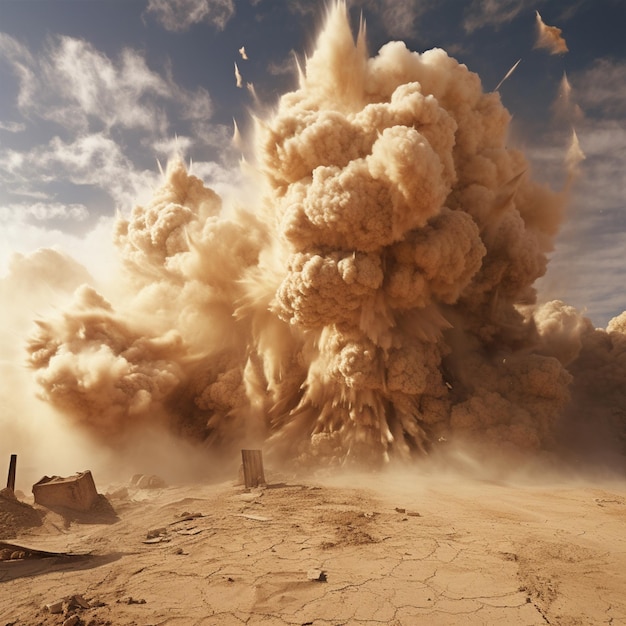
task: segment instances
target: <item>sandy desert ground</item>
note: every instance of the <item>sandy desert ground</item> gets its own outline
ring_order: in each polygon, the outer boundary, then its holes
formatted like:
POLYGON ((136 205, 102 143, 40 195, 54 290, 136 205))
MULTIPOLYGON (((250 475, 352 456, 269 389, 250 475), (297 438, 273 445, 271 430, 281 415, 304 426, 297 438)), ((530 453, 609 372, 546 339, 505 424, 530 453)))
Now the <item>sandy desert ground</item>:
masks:
POLYGON ((0 540, 32 549, 76 554, 72 557, 18 558, 0 561, 0 625, 237 625, 242 624, 335 626, 365 624, 405 625, 494 624, 525 625, 626 624, 626 482, 616 479, 576 481, 562 479, 462 477, 462 472, 434 473, 413 471, 336 476, 287 477, 266 468, 267 487, 246 491, 236 480, 148 489, 118 484, 104 487, 96 483, 102 496, 94 511, 86 514, 54 512, 1 499, 0 540), (70 612, 52 614, 45 606, 65 599, 70 612))

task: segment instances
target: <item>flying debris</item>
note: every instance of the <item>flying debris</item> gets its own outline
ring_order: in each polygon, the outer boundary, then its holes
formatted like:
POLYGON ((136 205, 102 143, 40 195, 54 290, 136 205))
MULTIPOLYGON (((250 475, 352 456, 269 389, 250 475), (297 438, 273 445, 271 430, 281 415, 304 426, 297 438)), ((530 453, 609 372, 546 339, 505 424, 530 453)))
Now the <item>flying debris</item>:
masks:
POLYGON ((248 57, 244 46, 243 45, 240 49, 239 47, 239 53, 242 59, 244 60, 248 60, 248 57))
POLYGON ((552 54, 563 54, 569 51, 565 40, 562 35, 562 30, 556 27, 546 25, 543 21, 541 16, 537 10, 536 12, 537 40, 534 47, 546 49, 552 54))
POLYGON ((577 134, 575 130, 572 130, 572 136, 570 145, 567 151, 565 161, 568 173, 570 177, 577 177, 579 174, 579 165, 586 157, 580 146, 577 134))
POLYGON ((572 124, 580 121, 585 117, 579 105, 573 101, 572 94, 572 88, 565 72, 559 84, 559 95, 553 106, 554 111, 559 120, 572 124))
POLYGON ((253 83, 246 83, 246 88, 250 94, 255 104, 258 105, 260 104, 255 88, 253 83))
POLYGON ((241 89, 243 85, 243 81, 242 76, 236 63, 235 62, 234 66, 234 70, 236 82, 236 86, 241 89))
POLYGON ((522 59, 519 59, 508 71, 495 88, 494 91, 498 91, 501 86, 513 73, 520 63, 522 59))
POLYGON ((236 121, 233 117, 233 131, 232 142, 233 146, 238 148, 242 148, 243 143, 241 135, 236 121))
MULTIPOLYGON (((363 27, 354 41, 343 2, 331 8, 315 49, 301 69, 298 89, 283 96, 269 118, 257 119, 254 137, 256 196, 248 205, 224 206, 221 198, 185 169, 181 159, 172 159, 151 202, 117 221, 116 241, 125 269, 129 296, 110 300, 84 284, 67 307, 38 326, 29 341, 29 359, 44 397, 100 440, 113 444, 154 420, 213 449, 263 448, 268 455, 302 463, 378 463, 425 453, 442 442, 465 440, 496 444, 500 450, 552 449, 563 431, 572 390, 592 362, 610 368, 609 344, 616 354, 626 349, 626 323, 617 320, 604 335, 563 302, 536 306, 535 281, 544 274, 568 195, 535 183, 524 155, 507 143, 510 118, 497 93, 484 93, 479 77, 440 49, 412 53, 403 42, 390 42, 369 58, 363 27)), ((625 393, 611 383, 619 378, 605 376, 601 387, 611 399, 625 393)), ((575 390, 581 407, 595 390, 594 385, 582 385, 575 390)), ((614 429, 625 428, 607 407, 614 429)))

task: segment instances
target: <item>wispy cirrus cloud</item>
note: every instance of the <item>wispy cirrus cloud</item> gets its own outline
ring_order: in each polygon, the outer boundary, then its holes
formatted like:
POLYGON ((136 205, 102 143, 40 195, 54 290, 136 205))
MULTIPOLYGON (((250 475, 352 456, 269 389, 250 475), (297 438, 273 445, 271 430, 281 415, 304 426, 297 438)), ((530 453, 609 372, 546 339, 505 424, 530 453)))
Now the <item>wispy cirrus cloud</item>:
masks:
MULTIPOLYGON (((346 4, 351 8, 360 9, 366 9, 383 27, 388 36, 394 38, 410 37, 415 35, 416 23, 418 18, 437 4, 437 0, 346 0, 346 4)), ((319 14, 319 6, 309 0, 290 0, 288 7, 290 12, 304 16, 315 16, 319 14)))
POLYGON ((41 201, 32 203, 18 203, 14 204, 0 205, 0 223, 15 219, 18 215, 21 219, 30 218, 42 222, 52 220, 67 220, 84 221, 89 216, 89 211, 85 205, 76 203, 66 204, 55 202, 48 202, 41 201))
POLYGON ((186 90, 176 83, 170 72, 164 76, 150 69, 142 55, 131 49, 124 49, 114 61, 86 41, 65 36, 51 39, 39 55, 34 55, 21 43, 9 35, 0 33, 0 55, 12 68, 19 81, 18 108, 26 115, 51 121, 76 132, 91 130, 108 130, 115 127, 142 130, 146 132, 164 134, 168 127, 167 106, 177 106, 182 119, 195 119, 211 117, 212 103, 208 92, 202 88, 192 91, 186 90))
MULTIPOLYGON (((574 124, 585 159, 580 165, 581 177, 574 182, 571 193, 571 205, 567 221, 559 237, 548 275, 542 283, 543 291, 552 293, 586 311, 596 324, 603 326, 614 316, 626 308, 626 292, 614 286, 626 284, 626 243, 623 232, 623 217, 626 211, 626 135, 626 64, 609 59, 599 59, 586 69, 571 75, 567 97, 570 108, 577 115, 567 116, 574 124)), ((542 164, 549 168, 555 157, 546 146, 535 151, 534 156, 544 159, 542 164)))
POLYGON ((234 0, 149 0, 147 12, 154 15, 164 28, 171 31, 182 32, 187 30, 194 24, 203 22, 212 25, 219 30, 223 30, 227 23, 235 13, 234 0))
POLYGON ((0 121, 0 130, 9 132, 10 133, 17 133, 25 131, 26 126, 25 124, 16 122, 6 122, 0 121))
POLYGON ((149 191, 157 178, 155 173, 137 171, 131 160, 124 153, 120 145, 104 133, 96 133, 80 136, 74 140, 67 142, 56 136, 45 144, 27 151, 6 150, 0 152, 0 174, 6 182, 15 183, 35 182, 40 183, 64 180, 76 185, 91 185, 103 190, 111 196, 118 208, 122 209, 130 207, 136 198, 149 197, 149 191))
POLYGON ((466 16, 463 24, 466 31, 470 33, 478 29, 488 26, 498 28, 504 24, 511 21, 524 11, 529 10, 540 4, 542 0, 473 0, 466 12, 466 16))
POLYGON ((39 248, 50 247, 61 248, 89 267, 93 274, 104 278, 113 261, 112 232, 115 210, 126 212, 138 203, 147 202, 158 179, 158 172, 139 169, 123 151, 121 146, 102 132, 78 137, 67 142, 56 137, 27 151, 0 150, 0 179, 2 188, 12 188, 18 201, 0 200, 0 276, 15 252, 26 254, 39 248), (100 193, 100 204, 104 196, 109 209, 102 213, 87 200, 93 196, 94 190, 100 193), (68 200, 78 188, 86 203, 68 200), (48 196, 40 190, 50 189, 48 196), (69 189, 69 197, 63 191, 69 189))
POLYGON ((436 4, 430 0, 352 0, 349 4, 355 7, 362 7, 375 14, 384 27, 385 31, 390 37, 397 38, 404 38, 414 36, 416 32, 418 18, 433 7, 436 4))
POLYGON ((129 49, 123 51, 117 64, 85 41, 62 36, 51 47, 48 61, 43 61, 42 87, 60 86, 52 91, 52 102, 44 102, 47 111, 41 107, 41 98, 31 104, 37 106, 39 115, 58 122, 66 127, 71 125, 71 120, 76 118, 83 127, 89 127, 89 118, 99 119, 107 127, 142 128, 148 130, 166 130, 166 118, 155 103, 158 99, 171 97, 169 87, 163 78, 150 70, 141 56, 129 49))
POLYGON ((15 102, 24 120, 2 125, 11 134, 0 146, 0 210, 4 217, 5 234, 15 232, 14 239, 19 239, 18 231, 8 229, 9 222, 25 227, 34 241, 46 240, 33 224, 38 220, 42 229, 51 226, 73 232, 85 231, 85 224, 93 226, 98 214, 109 206, 109 216, 115 210, 128 211, 136 204, 147 200, 159 173, 138 166, 134 155, 152 146, 155 158, 159 153, 171 156, 172 136, 170 120, 175 119, 178 133, 185 139, 177 144, 184 153, 200 146, 208 154, 203 145, 207 138, 223 140, 212 149, 218 159, 226 156, 228 140, 226 130, 212 122, 213 104, 208 91, 200 86, 190 91, 177 83, 170 66, 159 72, 152 70, 142 54, 128 47, 112 59, 87 41, 64 36, 49 38, 39 51, 32 51, 14 37, 0 32, 0 63, 8 64, 17 78, 15 102), (83 206, 90 214, 79 229, 77 218, 84 214, 78 210, 76 199, 83 194, 83 206), (24 130, 29 143, 8 141, 20 130, 24 130), (36 124, 37 132, 28 131, 36 124))
POLYGON ((626 118, 626 61, 602 58, 597 60, 585 70, 571 77, 572 86, 576 93, 576 97, 582 108, 590 114, 596 114, 606 117, 621 119, 626 118))

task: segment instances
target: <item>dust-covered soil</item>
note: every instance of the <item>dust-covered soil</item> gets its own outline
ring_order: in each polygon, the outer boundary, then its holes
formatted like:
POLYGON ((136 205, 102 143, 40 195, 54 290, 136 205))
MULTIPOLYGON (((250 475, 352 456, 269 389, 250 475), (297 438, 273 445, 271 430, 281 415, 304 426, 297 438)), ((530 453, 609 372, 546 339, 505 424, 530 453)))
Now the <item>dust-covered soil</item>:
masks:
POLYGON ((493 624, 524 625, 626 624, 626 482, 616 481, 541 484, 526 482, 498 482, 449 475, 377 474, 301 480, 267 473, 269 486, 248 491, 234 482, 140 489, 131 484, 106 487, 107 501, 90 515, 75 516, 38 509, 39 516, 19 510, 25 524, 1 527, 0 539, 32 550, 5 556, 0 562, 0 625, 237 625, 242 624, 338 626, 364 624, 407 625, 493 624), (34 550, 57 552, 57 556, 38 557, 34 550))

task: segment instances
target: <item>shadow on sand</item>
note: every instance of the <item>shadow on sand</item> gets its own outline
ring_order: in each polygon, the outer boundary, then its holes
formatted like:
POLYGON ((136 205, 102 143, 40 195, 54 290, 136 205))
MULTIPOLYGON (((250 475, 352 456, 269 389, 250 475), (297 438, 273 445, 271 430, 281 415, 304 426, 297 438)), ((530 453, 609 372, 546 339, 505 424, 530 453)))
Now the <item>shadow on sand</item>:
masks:
POLYGON ((112 563, 126 554, 121 552, 104 555, 57 553, 38 550, 15 544, 0 542, 0 550, 11 550, 19 555, 12 559, 0 561, 0 583, 26 577, 32 577, 56 571, 78 571, 91 569, 112 563))

